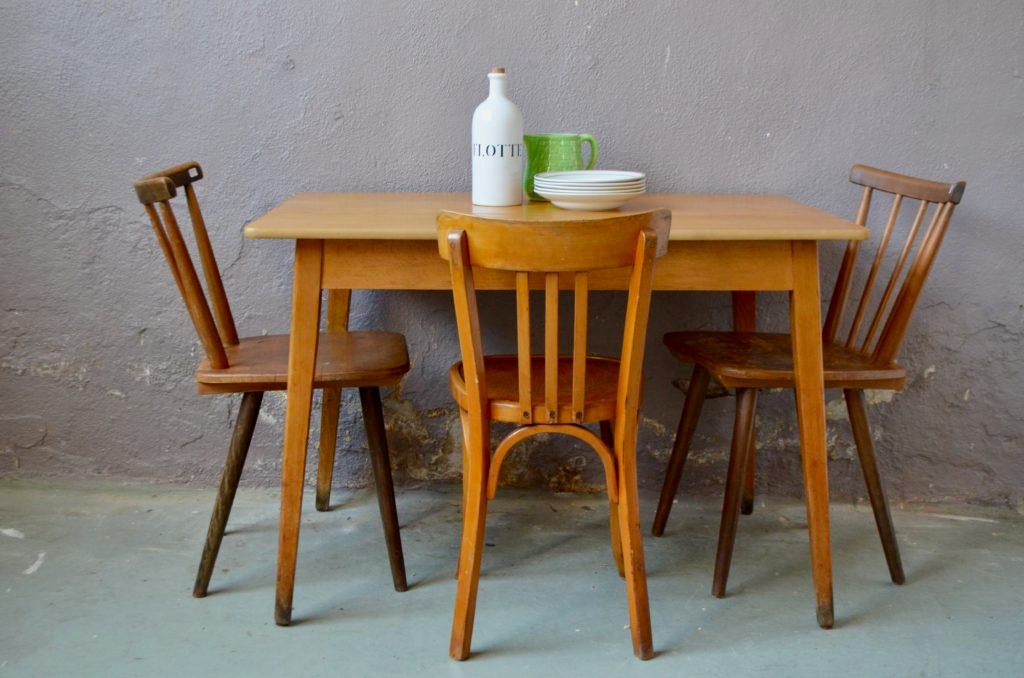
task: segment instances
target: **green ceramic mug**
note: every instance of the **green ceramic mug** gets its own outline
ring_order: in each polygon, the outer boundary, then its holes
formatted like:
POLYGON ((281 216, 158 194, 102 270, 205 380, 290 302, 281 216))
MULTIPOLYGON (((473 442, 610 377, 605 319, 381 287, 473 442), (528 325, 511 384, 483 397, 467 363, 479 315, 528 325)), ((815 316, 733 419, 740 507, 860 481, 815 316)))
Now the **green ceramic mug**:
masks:
POLYGON ((528 134, 523 136, 527 151, 527 163, 524 175, 524 189, 530 199, 542 201, 546 199, 535 193, 533 178, 535 174, 552 171, 569 171, 593 168, 597 158, 598 146, 594 137, 588 134, 549 133, 545 134, 528 134), (585 141, 590 145, 590 154, 589 161, 585 166, 582 157, 582 146, 585 141))

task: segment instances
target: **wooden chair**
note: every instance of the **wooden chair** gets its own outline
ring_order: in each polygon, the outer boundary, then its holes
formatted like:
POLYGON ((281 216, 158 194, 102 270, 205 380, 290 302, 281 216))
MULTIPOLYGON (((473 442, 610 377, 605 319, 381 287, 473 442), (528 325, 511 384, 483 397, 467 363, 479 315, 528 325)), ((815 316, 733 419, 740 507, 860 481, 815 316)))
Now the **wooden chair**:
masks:
MULTIPOLYGON (((265 391, 286 389, 289 335, 273 335, 239 339, 193 185, 204 176, 198 163, 191 162, 152 174, 134 184, 138 198, 144 206, 206 353, 195 374, 199 394, 243 394, 193 590, 194 597, 205 597, 265 391), (170 200, 183 188, 206 285, 204 292, 170 200)), ((404 336, 390 332, 347 331, 348 297, 343 298, 340 328, 320 335, 314 386, 324 389, 316 505, 318 510, 328 510, 342 387, 358 387, 395 590, 405 591, 407 586, 379 388, 397 384, 410 367, 404 336)))
MULTIPOLYGON (((877 468, 863 389, 903 389, 906 372, 895 360, 913 310, 953 212, 965 189, 964 182, 949 184, 924 180, 856 164, 850 172, 850 182, 864 187, 856 222, 868 226, 869 211, 876 192, 892 194, 891 208, 870 267, 864 279, 851 320, 843 322, 851 296, 860 241, 850 241, 841 264, 822 333, 825 388, 842 388, 851 426, 892 582, 902 584, 905 579, 893 527, 877 468), (888 244, 899 240, 896 233, 906 230, 896 261, 886 254, 888 244), (902 209, 909 200, 919 201, 912 217, 902 209), (890 272, 879 295, 874 284, 884 277, 883 270, 890 272), (925 221, 931 207, 932 217, 925 221)), ((679 483, 710 378, 736 390, 736 410, 712 592, 717 597, 724 597, 739 513, 751 513, 753 505, 755 457, 754 416, 759 388, 794 388, 791 341, 789 335, 748 332, 675 332, 665 335, 664 342, 675 357, 694 366, 653 526, 653 535, 661 536, 679 483)))
POLYGON ((671 213, 660 211, 576 222, 568 213, 565 220, 542 223, 507 221, 444 212, 438 216, 440 253, 450 264, 462 361, 451 368, 449 382, 460 410, 463 434, 463 529, 457 576, 458 582, 450 649, 453 659, 469 657, 488 501, 494 497, 501 463, 516 444, 540 432, 569 435, 591 446, 603 462, 610 502, 612 546, 619 572, 625 576, 634 653, 643 660, 653 656, 645 570, 639 523, 635 450, 643 352, 648 316, 654 258, 666 252, 671 213), (621 267, 632 267, 621 354, 617 359, 587 355, 588 272, 621 267), (474 277, 503 271, 516 287, 517 354, 484 356, 474 277), (574 290, 572 354, 559 355, 559 287, 574 290), (530 288, 544 289, 543 354, 535 355, 531 351, 530 288), (519 425, 491 451, 491 420, 519 425), (583 425, 588 423, 601 423, 601 437, 583 425))

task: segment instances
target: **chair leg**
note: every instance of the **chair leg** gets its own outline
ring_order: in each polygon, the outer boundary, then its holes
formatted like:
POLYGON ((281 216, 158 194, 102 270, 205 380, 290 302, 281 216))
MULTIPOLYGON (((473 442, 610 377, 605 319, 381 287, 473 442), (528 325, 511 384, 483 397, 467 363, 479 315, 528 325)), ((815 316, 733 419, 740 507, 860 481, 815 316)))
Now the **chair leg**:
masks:
MULTIPOLYGON (((625 573, 618 513, 618 505, 610 500, 609 504, 610 526, 610 534, 611 546, 618 573, 620 577, 625 577, 625 573)), ((613 423, 610 421, 601 421, 599 425, 602 440, 614 453, 614 446, 613 423)))
POLYGON ((336 452, 338 424, 339 424, 341 400, 341 388, 334 387, 323 389, 318 467, 315 507, 317 511, 328 511, 330 506, 331 489, 336 452))
POLYGON ((876 524, 892 581, 896 584, 904 584, 905 578, 902 563, 888 506, 883 490, 876 462, 869 426, 866 407, 862 390, 843 390, 853 433, 876 524))
POLYGON ((749 441, 756 405, 758 391, 754 388, 743 388, 736 391, 737 403, 736 414, 723 504, 712 591, 715 597, 724 598, 735 540, 742 490, 743 478, 747 465, 746 456, 750 448, 749 441))
POLYGON ((401 592, 407 590, 406 575, 398 521, 385 427, 379 389, 375 387, 360 387, 359 392, 362 411, 376 487, 376 491, 395 590, 401 592))
POLYGON ((708 371, 700 365, 695 365, 691 377, 671 455, 666 471, 660 498, 652 528, 652 535, 662 536, 678 487, 705 397, 710 376, 708 371))
POLYGON ((744 515, 749 515, 753 513, 754 504, 756 469, 756 418, 750 422, 749 431, 748 448, 746 453, 747 461, 744 476, 743 490, 741 504, 741 513, 744 515))
MULTIPOLYGON (((470 449, 468 412, 460 408, 460 426, 462 435, 463 455, 464 459, 467 450, 470 449)), ((468 483, 469 477, 465 470, 465 465, 463 465, 462 482, 463 487, 460 502, 461 515, 465 517, 466 501, 468 494, 468 483)), ((461 557, 461 542, 456 559, 455 566, 454 577, 458 580, 461 557)))
POLYGON ((464 422, 470 425, 464 439, 469 443, 464 447, 463 460, 464 491, 462 535, 460 547, 456 597, 449 651, 451 658, 463 660, 469 657, 474 623, 476 600, 485 533, 487 502, 486 488, 488 475, 489 451, 489 438, 488 423, 474 416, 464 416, 464 422))
POLYGON ((623 554, 630 625, 634 655, 640 659, 646 660, 654 656, 645 563, 640 525, 636 461, 636 428, 623 435, 622 449, 617 450, 619 493, 618 509, 620 533, 623 554))
POLYGON ((210 520, 206 539, 192 595, 198 598, 206 597, 210 581, 252 437, 263 397, 263 392, 247 392, 242 398, 220 483, 217 497, 210 520))

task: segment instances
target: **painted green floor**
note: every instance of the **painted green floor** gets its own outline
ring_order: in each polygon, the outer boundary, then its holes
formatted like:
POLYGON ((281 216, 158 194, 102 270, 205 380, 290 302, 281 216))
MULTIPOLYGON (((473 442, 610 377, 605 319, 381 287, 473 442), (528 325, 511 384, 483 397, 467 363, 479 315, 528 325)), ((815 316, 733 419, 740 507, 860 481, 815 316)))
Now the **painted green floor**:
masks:
MULTIPOLYGON (((868 508, 839 504, 832 507, 837 628, 826 632, 816 627, 802 504, 769 500, 741 522, 728 599, 716 600, 709 594, 718 514, 713 504, 678 503, 664 538, 646 540, 656 658, 646 663, 632 658, 623 586, 609 553, 603 498, 503 490, 491 507, 472 658, 461 664, 447 658, 458 527, 458 497, 451 488, 405 489, 398 499, 411 590, 398 594, 392 587, 372 493, 338 493, 330 513, 306 512, 302 528, 293 627, 279 629, 272 622, 276 542, 276 492, 241 490, 208 598, 199 601, 189 596, 213 492, 155 486, 47 485, 0 482, 0 676, 526 676, 740 676, 1024 676, 1024 517, 1015 512, 961 508, 898 510, 894 516, 909 580, 905 587, 890 584, 868 508)), ((645 523, 655 497, 644 496, 645 523)))

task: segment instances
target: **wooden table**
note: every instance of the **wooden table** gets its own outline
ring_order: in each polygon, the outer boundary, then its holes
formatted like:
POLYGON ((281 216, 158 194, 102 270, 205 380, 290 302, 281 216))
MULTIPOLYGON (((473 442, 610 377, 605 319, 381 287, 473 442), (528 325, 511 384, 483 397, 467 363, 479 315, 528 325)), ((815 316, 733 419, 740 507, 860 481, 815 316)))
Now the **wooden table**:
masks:
MULTIPOLYGON (((450 290, 449 266, 438 255, 435 218, 440 209, 540 221, 564 218, 566 212, 545 202, 500 208, 471 206, 468 194, 380 193, 306 193, 295 195, 245 227, 247 238, 282 238, 296 241, 290 351, 283 458, 276 606, 277 624, 290 623, 317 344, 321 311, 321 290, 329 289, 329 330, 346 326, 349 289, 450 290)), ((826 629, 833 625, 833 606, 817 246, 819 240, 857 240, 867 238, 866 228, 783 196, 651 194, 629 202, 620 212, 636 212, 662 207, 672 209, 672 227, 668 253, 656 263, 654 290, 733 290, 736 329, 754 329, 753 291, 789 291, 798 419, 818 624, 826 629)), ((627 274, 613 271, 591 279, 593 289, 626 289, 627 274)), ((514 289, 511 275, 496 273, 476 279, 479 289, 514 289)), ((575 212, 574 217, 585 218, 608 213, 575 212)), ((446 375, 438 374, 438 384, 444 384, 446 375)))

